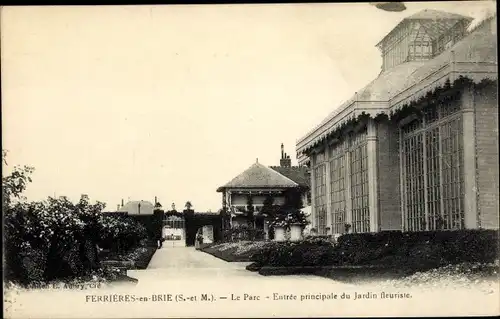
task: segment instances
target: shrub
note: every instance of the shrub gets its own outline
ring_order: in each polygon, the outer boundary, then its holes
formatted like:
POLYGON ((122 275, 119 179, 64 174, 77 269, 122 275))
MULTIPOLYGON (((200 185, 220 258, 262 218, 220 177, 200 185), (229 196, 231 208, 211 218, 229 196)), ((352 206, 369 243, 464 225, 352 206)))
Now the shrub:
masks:
POLYGON ((240 225, 242 226, 237 226, 230 229, 224 231, 223 237, 225 241, 249 241, 260 240, 264 239, 265 235, 264 230, 251 227, 247 225, 240 225))
POLYGON ((50 198, 46 201, 29 203, 19 202, 4 208, 6 264, 7 275, 14 280, 26 283, 32 281, 33 267, 37 267, 36 273, 43 273, 43 278, 49 280, 55 277, 77 276, 92 270, 92 266, 97 267, 96 263, 87 263, 92 257, 84 255, 89 252, 86 248, 88 239, 94 239, 92 234, 97 234, 95 227, 98 214, 104 205, 100 203, 89 205, 86 198, 82 197, 79 203, 75 205, 65 198, 56 199, 50 198), (25 256, 23 252, 31 250, 37 253, 37 258, 30 253, 25 256))
POLYGON ((318 238, 311 238, 298 243, 275 243, 267 246, 259 252, 254 254, 251 259, 260 267, 266 266, 279 267, 310 267, 335 265, 340 266, 357 266, 362 265, 383 266, 406 269, 410 271, 425 270, 451 264, 457 264, 465 262, 493 263, 498 256, 499 242, 498 230, 459 230, 453 231, 402 232, 391 231, 375 233, 347 234, 340 236, 335 244, 326 239, 318 238))
POLYGON ((76 205, 64 197, 57 199, 49 197, 47 201, 29 203, 19 202, 4 206, 4 215, 6 279, 16 281, 22 284, 28 284, 34 281, 45 281, 57 279, 86 276, 100 267, 96 244, 105 246, 118 241, 118 248, 123 250, 130 249, 145 237, 145 230, 139 223, 130 220, 104 217, 101 212, 104 207, 104 203, 89 204, 87 196, 82 196, 81 200, 76 205))
MULTIPOLYGON (((115 223, 116 229, 111 230, 111 226, 101 214, 104 204, 99 202, 91 206, 88 196, 83 195, 78 203, 74 204, 64 197, 57 199, 49 197, 46 201, 28 203, 22 195, 27 185, 32 180, 30 176, 34 169, 26 166, 22 168, 17 165, 9 174, 2 177, 2 209, 4 220, 5 255, 4 262, 4 273, 6 281, 14 281, 26 286, 37 282, 57 279, 87 276, 100 269, 96 243, 102 244, 103 240, 100 235, 108 236, 112 231, 114 238, 122 242, 124 247, 129 247, 139 241, 143 236, 141 227, 133 223, 115 223)), ((6 156, 6 151, 2 150, 3 165, 7 165, 6 156)))
POLYGON ((313 266, 319 266, 328 262, 328 258, 334 253, 334 246, 330 241, 320 238, 313 238, 298 243, 290 242, 274 242, 267 245, 261 250, 253 254, 251 258, 252 261, 260 265, 267 265, 277 267, 281 267, 304 266, 308 267, 313 266))
POLYGON ((138 246, 141 241, 147 238, 147 231, 145 227, 130 216, 119 216, 101 215, 99 222, 99 231, 100 235, 99 244, 104 248, 111 249, 119 253, 126 252, 135 247, 138 246))
POLYGON ((279 246, 283 245, 283 243, 273 242, 270 243, 259 251, 255 253, 254 253, 250 256, 250 260, 260 265, 265 265, 269 264, 270 259, 272 253, 273 255, 275 251, 277 251, 279 246))

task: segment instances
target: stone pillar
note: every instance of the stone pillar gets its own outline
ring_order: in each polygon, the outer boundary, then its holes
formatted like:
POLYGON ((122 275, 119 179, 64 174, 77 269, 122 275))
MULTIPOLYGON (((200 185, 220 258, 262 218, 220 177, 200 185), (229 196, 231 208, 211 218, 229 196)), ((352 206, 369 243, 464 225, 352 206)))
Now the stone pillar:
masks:
POLYGON ((227 203, 229 215, 228 218, 229 218, 228 223, 229 229, 232 229, 233 225, 232 210, 232 195, 231 191, 228 191, 227 194, 227 203))
POLYGON ((310 158, 311 164, 311 174, 310 172, 311 184, 311 227, 316 228, 318 227, 317 222, 315 196, 316 198, 316 186, 315 175, 316 155, 312 154, 310 158))
POLYGON ((477 197, 476 170, 475 125, 474 100, 474 93, 472 87, 467 87, 462 94, 462 99, 463 117, 462 121, 463 129, 463 148, 464 196, 465 228, 478 228, 477 197))
POLYGON ((330 147, 325 142, 325 146, 324 150, 325 154, 325 158, 326 190, 326 226, 330 229, 327 231, 327 235, 332 235, 333 231, 332 209, 331 196, 331 178, 330 169, 331 171, 330 162, 330 147))
POLYGON ((376 124, 374 120, 370 118, 368 122, 367 129, 367 161, 369 202, 370 224, 370 232, 378 232, 379 228, 378 195, 378 172, 377 157, 378 159, 377 150, 377 139, 376 124))
MULTIPOLYGON (((345 223, 351 225, 352 230, 352 206, 351 183, 351 156, 349 146, 345 151, 345 174, 344 178, 345 182, 345 208, 346 210, 345 223)), ((348 139, 348 146, 350 143, 349 137, 345 137, 348 139)))

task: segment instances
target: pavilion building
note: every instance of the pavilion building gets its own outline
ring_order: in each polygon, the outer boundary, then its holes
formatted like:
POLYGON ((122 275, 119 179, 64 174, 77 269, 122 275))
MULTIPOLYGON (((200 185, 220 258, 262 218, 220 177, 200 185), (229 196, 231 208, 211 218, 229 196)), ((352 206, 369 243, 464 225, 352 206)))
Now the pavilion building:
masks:
POLYGON ((235 227, 249 224, 248 217, 246 213, 251 205, 254 212, 253 228, 263 229, 267 236, 268 230, 267 216, 262 211, 266 201, 270 198, 272 199, 272 204, 279 206, 284 204, 286 193, 292 191, 302 197, 302 201, 305 211, 310 204, 310 185, 309 168, 305 166, 292 166, 290 156, 285 153, 282 144, 281 153, 280 166, 268 166, 261 164, 258 160, 240 174, 227 183, 217 189, 222 195, 223 208, 231 212, 230 227, 235 227))
POLYGON ((297 141, 296 150, 299 164, 311 166, 312 222, 319 235, 330 235, 348 232, 375 232, 385 230, 417 231, 442 229, 446 230, 470 228, 499 228, 498 149, 497 51, 496 14, 471 29, 472 18, 440 11, 425 10, 404 19, 377 44, 382 56, 382 70, 377 78, 340 106, 317 126, 297 141))

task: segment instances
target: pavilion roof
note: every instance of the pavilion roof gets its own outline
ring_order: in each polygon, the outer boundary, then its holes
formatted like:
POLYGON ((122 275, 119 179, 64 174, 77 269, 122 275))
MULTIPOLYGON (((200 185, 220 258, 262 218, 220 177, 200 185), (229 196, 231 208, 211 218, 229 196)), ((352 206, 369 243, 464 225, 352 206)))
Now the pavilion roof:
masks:
POLYGON ((246 188, 250 189, 255 188, 294 188, 299 186, 299 184, 275 170, 260 163, 256 162, 240 174, 227 183, 217 189, 218 193, 229 188, 246 188))

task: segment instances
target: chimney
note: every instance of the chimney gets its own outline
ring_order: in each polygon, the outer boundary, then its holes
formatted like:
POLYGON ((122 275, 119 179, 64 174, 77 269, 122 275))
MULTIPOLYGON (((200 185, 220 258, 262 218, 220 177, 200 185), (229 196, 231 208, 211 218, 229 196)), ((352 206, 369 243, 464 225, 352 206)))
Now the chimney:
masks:
POLYGON ((291 160, 289 156, 289 155, 286 154, 283 149, 283 143, 282 145, 282 158, 280 160, 280 166, 283 167, 291 167, 291 160))
POLYGON ((117 204, 117 211, 121 210, 120 209, 120 204, 117 204))
POLYGON ((285 158, 284 157, 284 145, 285 144, 281 143, 281 159, 285 158))
POLYGON ((157 196, 155 196, 154 203, 156 206, 157 202, 157 196))
POLYGON ((122 198, 121 202, 121 206, 123 209, 124 205, 124 201, 122 198))

